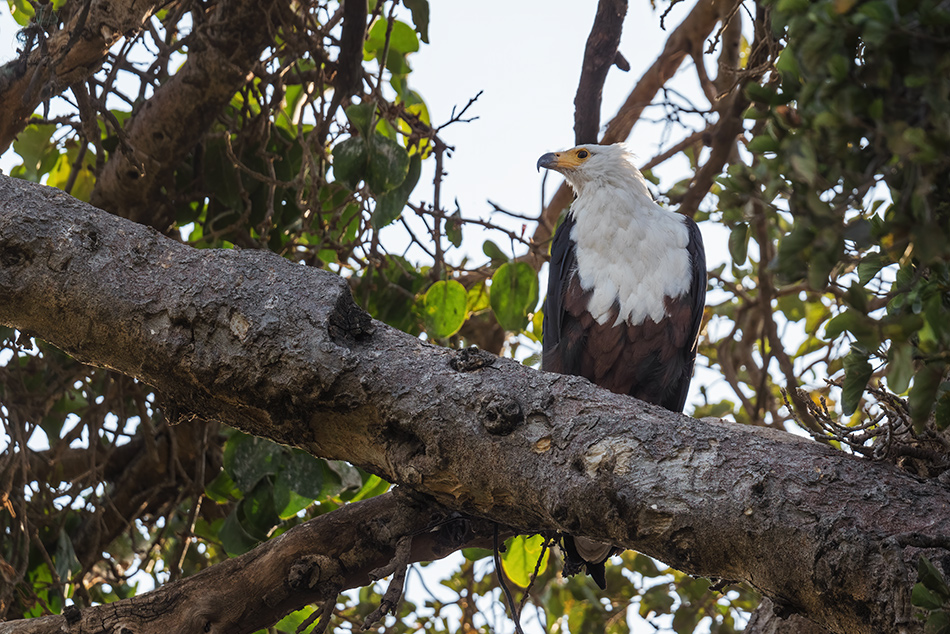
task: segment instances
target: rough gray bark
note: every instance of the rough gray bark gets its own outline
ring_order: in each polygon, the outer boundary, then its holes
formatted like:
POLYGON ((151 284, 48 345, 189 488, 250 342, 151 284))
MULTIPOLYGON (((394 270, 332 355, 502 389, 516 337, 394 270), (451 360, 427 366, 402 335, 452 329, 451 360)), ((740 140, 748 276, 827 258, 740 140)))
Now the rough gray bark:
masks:
POLYGON ((890 466, 859 458, 774 430, 698 421, 601 390, 580 378, 541 373, 487 353, 436 348, 372 320, 354 304, 345 281, 331 274, 296 265, 269 253, 228 250, 193 250, 147 229, 85 205, 56 190, 3 177, 0 190, 0 322, 45 339, 83 361, 115 369, 150 383, 185 410, 330 458, 344 459, 466 514, 491 519, 524 531, 561 530, 638 550, 691 574, 751 583, 788 613, 801 613, 835 632, 920 632, 909 601, 920 553, 944 567, 950 558, 950 492, 936 481, 921 481, 890 466))

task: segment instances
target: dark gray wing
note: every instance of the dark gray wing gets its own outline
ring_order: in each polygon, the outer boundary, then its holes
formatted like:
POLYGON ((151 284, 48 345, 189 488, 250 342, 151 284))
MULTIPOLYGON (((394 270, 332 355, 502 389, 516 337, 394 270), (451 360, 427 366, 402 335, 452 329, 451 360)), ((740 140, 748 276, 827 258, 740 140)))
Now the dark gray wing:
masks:
POLYGON ((542 346, 542 370, 570 374, 577 374, 576 369, 565 367, 561 342, 565 316, 564 298, 576 267, 576 261, 573 242, 570 235, 574 225, 573 217, 568 214, 555 232, 552 244, 549 266, 547 292, 543 308, 544 312, 542 346))
POLYGON ((687 249, 690 257, 691 277, 689 291, 683 298, 690 306, 690 319, 687 343, 681 354, 682 368, 681 373, 665 401, 661 404, 668 409, 681 412, 684 408, 697 354, 698 338, 704 311, 707 281, 707 273, 704 247, 701 233, 695 221, 684 215, 684 222, 688 228, 689 238, 687 249))

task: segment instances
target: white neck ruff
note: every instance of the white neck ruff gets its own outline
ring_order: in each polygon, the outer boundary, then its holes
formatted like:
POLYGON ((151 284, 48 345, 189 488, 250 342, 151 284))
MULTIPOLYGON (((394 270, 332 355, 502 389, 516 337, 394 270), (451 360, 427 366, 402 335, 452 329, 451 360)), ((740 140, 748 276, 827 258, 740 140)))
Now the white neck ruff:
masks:
POLYGON ((593 291, 587 307, 599 324, 606 324, 615 303, 620 306, 615 326, 625 321, 636 326, 648 318, 657 323, 666 316, 666 297, 675 298, 687 293, 690 283, 690 263, 688 250, 689 233, 681 215, 662 208, 653 201, 641 176, 637 173, 640 178, 594 182, 589 181, 574 183, 578 195, 570 211, 576 221, 570 236, 576 244, 577 273, 583 290, 593 291))

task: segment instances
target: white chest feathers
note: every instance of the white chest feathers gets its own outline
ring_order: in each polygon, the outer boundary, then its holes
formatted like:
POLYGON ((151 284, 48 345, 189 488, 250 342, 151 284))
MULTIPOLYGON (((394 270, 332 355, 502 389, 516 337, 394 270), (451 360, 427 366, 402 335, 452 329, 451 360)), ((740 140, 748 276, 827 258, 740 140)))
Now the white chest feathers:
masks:
POLYGON ((606 323, 616 302, 619 306, 619 314, 613 326, 624 321, 636 325, 648 318, 658 322, 667 315, 665 298, 676 298, 688 292, 690 284, 690 258, 687 248, 690 234, 680 215, 663 209, 654 203, 646 193, 619 190, 612 187, 586 188, 572 206, 571 212, 576 220, 570 236, 576 245, 577 272, 583 291, 592 291, 588 308, 599 324, 606 323))

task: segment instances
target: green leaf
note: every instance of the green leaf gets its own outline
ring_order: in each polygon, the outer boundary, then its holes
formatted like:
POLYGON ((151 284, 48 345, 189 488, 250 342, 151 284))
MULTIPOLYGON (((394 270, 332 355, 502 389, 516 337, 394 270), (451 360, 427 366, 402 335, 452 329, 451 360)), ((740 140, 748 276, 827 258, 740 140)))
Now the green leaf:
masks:
POLYGON ((490 304, 499 323, 505 330, 520 331, 527 325, 529 313, 533 311, 538 301, 539 285, 537 274, 529 265, 523 262, 508 262, 497 269, 492 278, 490 289, 490 304))
MULTIPOLYGON (((402 21, 394 19, 389 41, 390 52, 395 52, 403 55, 414 52, 419 51, 419 40, 414 29, 402 21)), ((385 46, 388 21, 384 19, 377 19, 370 29, 368 38, 364 47, 364 58, 367 54, 371 57, 382 52, 385 46)))
POLYGON ((228 516, 224 521, 218 533, 218 537, 225 550, 229 555, 234 556, 243 554, 251 550, 257 545, 258 541, 247 532, 243 527, 238 517, 238 508, 236 507, 228 516))
POLYGON ((428 44, 429 6, 428 0, 404 0, 403 4, 411 11, 412 20, 421 41, 428 44))
POLYGON ((930 610, 939 609, 943 604, 939 597, 921 583, 916 583, 913 588, 911 599, 913 605, 930 610))
POLYGON ((924 634, 950 634, 950 613, 940 610, 931 613, 924 627, 924 634))
POLYGON ((781 148, 781 144, 769 134, 760 134, 752 139, 747 145, 747 149, 751 152, 757 154, 761 154, 767 152, 778 152, 781 148))
POLYGON ((266 539, 271 529, 280 522, 277 506, 284 507, 290 499, 286 497, 277 504, 274 487, 269 480, 265 479, 259 481, 252 491, 238 504, 243 514, 242 526, 252 535, 261 540, 266 539))
POLYGON ((830 341, 835 339, 846 331, 853 335, 858 341, 867 348, 876 348, 878 344, 873 321, 869 317, 854 310, 849 309, 833 317, 825 326, 825 338, 830 341))
POLYGON ((845 375, 842 388, 842 405, 845 415, 850 416, 856 411, 861 398, 873 371, 868 359, 867 351, 852 345, 851 353, 843 360, 845 375))
POLYGON ((445 235, 453 246, 460 247, 462 242, 462 226, 461 213, 459 209, 458 209, 446 219, 445 230, 445 235))
POLYGON ((278 475, 277 481, 283 483, 290 490, 310 499, 318 499, 321 495, 324 484, 324 461, 313 456, 299 449, 293 449, 285 465, 278 475))
POLYGON ((750 236, 750 231, 748 223, 737 223, 731 230, 728 242, 729 251, 734 265, 742 265, 746 262, 750 236))
POLYGON ((942 602, 950 599, 950 587, 940 570, 939 570, 931 563, 927 557, 920 555, 918 561, 918 581, 938 596, 942 602))
POLYGON ((906 391, 909 385, 910 379, 913 375, 913 347, 908 343, 893 342, 888 355, 887 378, 888 388, 896 394, 901 394, 906 391))
MULTIPOLYGON (((521 588, 525 588, 529 585, 531 577, 541 556, 544 539, 541 535, 534 535, 529 537, 523 536, 517 536, 506 542, 506 552, 501 555, 502 565, 507 576, 521 588)), ((547 567, 550 550, 545 548, 539 570, 539 574, 543 573, 547 567)))
POLYGON ((950 427, 950 392, 944 392, 937 402, 935 424, 938 431, 942 431, 948 427, 950 427))
POLYGON ((421 157, 417 153, 409 159, 408 172, 403 181, 399 186, 383 195, 377 196, 376 207, 373 212, 371 220, 372 227, 377 230, 388 225, 399 217, 408 202, 409 197, 417 184, 421 171, 421 157))
POLYGON ((493 264, 501 264, 509 261, 510 259, 500 247, 491 240, 486 240, 483 244, 483 253, 490 258, 493 264))
POLYGON ((20 26, 26 27, 35 14, 32 4, 26 0, 12 0, 10 6, 13 17, 20 26))
POLYGON ((860 285, 866 285, 880 272, 884 265, 883 259, 877 254, 870 254, 861 260, 858 265, 857 269, 859 280, 860 285))
POLYGON ((358 131, 363 138, 369 138, 369 128, 375 109, 375 104, 371 102, 366 102, 358 104, 352 104, 345 109, 345 113, 348 120, 358 131))
POLYGON ((424 300, 426 332, 434 339, 446 338, 456 333, 464 323, 466 316, 466 306, 467 294, 463 285, 455 280, 448 280, 435 282, 425 294, 424 300))
POLYGON ((484 310, 490 307, 490 303, 488 289, 484 282, 480 282, 467 291, 466 310, 467 313, 472 313, 484 310))
POLYGON ((238 488, 246 493, 251 491, 264 476, 276 474, 282 465, 283 457, 283 448, 271 441, 237 432, 227 440, 224 456, 224 467, 238 488))
POLYGON ((369 165, 369 155, 366 142, 362 137, 352 136, 337 144, 332 150, 333 162, 333 171, 335 179, 347 186, 351 190, 356 189, 359 182, 365 178, 369 165))
POLYGON ((642 617, 646 618, 651 612, 660 615, 669 613, 675 601, 674 597, 670 593, 669 585, 665 583, 661 583, 650 588, 642 593, 641 598, 639 612, 642 617))
POLYGON ((14 152, 23 159, 20 169, 15 171, 14 176, 33 182, 39 182, 40 178, 51 170, 57 163, 60 153, 52 142, 51 137, 56 128, 52 125, 44 125, 30 124, 19 133, 13 143, 14 152))
POLYGON ((395 188, 406 180, 410 165, 410 158, 408 153, 402 145, 389 138, 376 134, 373 139, 370 155, 367 183, 374 194, 381 195, 395 188))
POLYGON ((466 548, 461 550, 463 556, 470 561, 477 561, 493 555, 493 551, 489 549, 479 548, 466 548))
POLYGON ((238 499, 243 495, 242 491, 236 487, 235 483, 223 468, 219 473, 206 488, 205 493, 209 498, 218 503, 224 503, 238 499))
POLYGON ((925 422, 929 417, 934 405, 945 367, 943 363, 932 363, 923 366, 916 374, 914 378, 914 383, 909 393, 908 400, 913 421, 918 431, 922 430, 925 422))
POLYGON ((371 475, 359 490, 349 501, 353 502, 378 496, 388 491, 391 485, 386 481, 376 475, 371 475))

